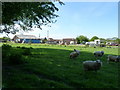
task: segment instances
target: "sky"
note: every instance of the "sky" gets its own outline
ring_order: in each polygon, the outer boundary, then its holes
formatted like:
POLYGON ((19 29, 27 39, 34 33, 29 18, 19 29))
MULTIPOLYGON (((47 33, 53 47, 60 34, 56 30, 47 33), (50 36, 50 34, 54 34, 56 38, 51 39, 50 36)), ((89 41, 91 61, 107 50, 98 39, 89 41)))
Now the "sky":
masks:
MULTIPOLYGON (((49 38, 59 39, 68 38, 75 38, 78 36, 83 35, 89 38, 89 39, 93 37, 93 36, 97 36, 100 38, 107 38, 118 37, 118 2, 66 2, 64 3, 66 4, 61 6, 59 3, 55 3, 55 4, 59 9, 59 11, 55 13, 59 15, 59 16, 60 17, 56 18, 57 22, 53 24, 51 24, 51 27, 48 27, 42 26, 43 29, 42 30, 36 29, 34 29, 34 31, 23 33, 22 31, 19 33, 16 34, 20 34, 22 33, 26 35, 34 35, 37 37, 43 38, 48 37, 47 32, 49 32, 49 38)), ((8 35, 11 37, 13 37, 13 35, 8 35)))

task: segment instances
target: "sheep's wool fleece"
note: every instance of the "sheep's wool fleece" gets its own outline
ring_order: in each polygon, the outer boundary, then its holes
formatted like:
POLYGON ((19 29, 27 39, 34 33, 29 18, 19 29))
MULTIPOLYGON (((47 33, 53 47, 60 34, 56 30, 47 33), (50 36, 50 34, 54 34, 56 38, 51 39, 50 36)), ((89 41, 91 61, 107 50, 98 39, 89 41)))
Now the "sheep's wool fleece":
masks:
POLYGON ((118 56, 114 56, 110 55, 108 56, 108 60, 113 60, 113 61, 117 60, 118 56))
POLYGON ((104 51, 95 51, 94 54, 94 56, 99 57, 103 56, 104 55, 104 51))
POLYGON ((69 54, 71 55, 78 54, 76 52, 72 52, 72 53, 69 54))
POLYGON ((96 51, 93 53, 98 54, 102 54, 101 51, 96 51))
POLYGON ((84 68, 87 69, 93 69, 94 71, 95 68, 98 69, 100 68, 101 65, 102 67, 102 62, 99 60, 96 61, 98 62, 94 61, 87 61, 83 62, 84 68), (99 67, 98 65, 97 63, 99 63, 99 67))
POLYGON ((70 58, 74 58, 78 56, 79 54, 75 52, 73 52, 70 54, 70 58))
POLYGON ((79 54, 81 52, 78 50, 75 51, 79 54))

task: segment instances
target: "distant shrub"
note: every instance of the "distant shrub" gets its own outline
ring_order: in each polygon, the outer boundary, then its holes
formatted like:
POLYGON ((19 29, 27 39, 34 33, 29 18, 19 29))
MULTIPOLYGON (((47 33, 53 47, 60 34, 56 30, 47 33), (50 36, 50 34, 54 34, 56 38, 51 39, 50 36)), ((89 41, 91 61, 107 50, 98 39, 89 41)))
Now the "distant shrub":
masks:
POLYGON ((22 48, 19 46, 15 47, 18 48, 22 48))
POLYGON ((25 47, 20 47, 23 49, 28 49, 25 47))
POLYGON ((22 54, 25 55, 31 55, 31 51, 30 48, 26 48, 24 49, 22 54))
POLYGON ((25 62, 23 57, 21 53, 19 52, 13 52, 15 53, 11 53, 9 57, 9 61, 7 61, 11 64, 21 64, 25 62))
POLYGON ((2 61, 4 61, 8 59, 10 55, 10 49, 8 53, 8 50, 4 50, 3 48, 2 53, 2 61))
POLYGON ((12 48, 12 46, 8 44, 3 44, 2 47, 3 50, 8 50, 12 48))
POLYGON ((33 47, 30 47, 30 49, 33 49, 33 47))
POLYGON ((9 57, 10 55, 10 53, 12 46, 11 46, 7 44, 3 44, 2 47, 2 58, 4 59, 5 57, 5 59, 9 57))
POLYGON ((6 44, 2 46, 3 50, 2 51, 2 59, 3 63, 10 64, 20 64, 25 63, 24 56, 22 54, 22 50, 18 48, 10 47, 12 46, 6 44))

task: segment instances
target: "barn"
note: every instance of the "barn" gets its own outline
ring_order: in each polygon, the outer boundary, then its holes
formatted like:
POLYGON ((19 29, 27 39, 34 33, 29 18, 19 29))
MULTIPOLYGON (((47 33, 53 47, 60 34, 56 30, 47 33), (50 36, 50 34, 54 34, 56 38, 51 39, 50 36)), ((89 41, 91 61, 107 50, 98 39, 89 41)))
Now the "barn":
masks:
POLYGON ((60 44, 61 40, 59 39, 57 39, 49 38, 47 42, 45 43, 52 44, 60 44))
POLYGON ((32 35, 15 35, 12 40, 16 43, 41 43, 41 39, 40 38, 36 38, 36 36, 32 35))
POLYGON ((76 40, 77 39, 71 38, 63 38, 62 42, 61 43, 61 44, 66 45, 72 44, 70 45, 75 44, 77 43, 76 40))

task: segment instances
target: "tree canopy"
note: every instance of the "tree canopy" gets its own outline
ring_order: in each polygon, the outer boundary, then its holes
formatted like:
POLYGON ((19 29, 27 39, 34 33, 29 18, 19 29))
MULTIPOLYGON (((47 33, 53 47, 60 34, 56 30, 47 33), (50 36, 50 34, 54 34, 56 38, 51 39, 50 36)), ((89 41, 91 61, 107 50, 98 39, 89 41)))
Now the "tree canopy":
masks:
POLYGON ((91 41, 95 41, 93 40, 99 39, 97 36, 93 36, 90 40, 91 41))
MULTIPOLYGON (((59 10, 55 5, 53 2, 2 2, 2 25, 4 25, 4 29, 2 29, 0 30, 1 32, 12 33, 14 34, 17 30, 14 28, 14 24, 16 23, 20 25, 20 27, 24 30, 29 30, 34 26, 38 27, 38 28, 42 29, 41 26, 44 25, 48 25, 50 23, 54 23, 56 22, 55 18, 59 16, 58 15, 54 13, 59 10), (10 31, 10 29, 12 29, 15 31, 10 31)), ((62 5, 65 3, 59 2, 62 5)))
POLYGON ((81 35, 77 37, 76 38, 78 44, 88 42, 90 40, 85 36, 81 35))

